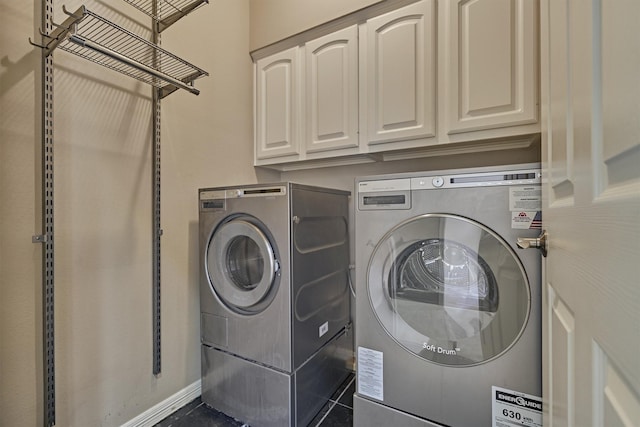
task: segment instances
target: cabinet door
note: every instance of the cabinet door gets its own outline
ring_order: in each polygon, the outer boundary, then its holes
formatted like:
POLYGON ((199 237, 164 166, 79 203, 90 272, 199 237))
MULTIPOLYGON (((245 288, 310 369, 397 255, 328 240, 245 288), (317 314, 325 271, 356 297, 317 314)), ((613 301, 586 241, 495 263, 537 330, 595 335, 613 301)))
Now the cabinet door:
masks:
POLYGON ((358 146, 358 71, 357 27, 355 25, 309 42, 305 45, 306 109, 306 139, 306 152, 312 152, 346 148, 358 146))
POLYGON ((293 156, 299 155, 299 128, 300 104, 299 75, 300 71, 299 48, 296 47, 256 61, 256 159, 293 156))
POLYGON ((453 133, 534 123, 538 120, 538 57, 537 50, 538 25, 537 18, 538 2, 534 0, 448 0, 440 3, 448 14, 448 27, 445 32, 448 43, 448 68, 444 75, 447 93, 445 97, 448 133, 453 133))
POLYGON ((435 55, 436 25, 434 0, 423 0, 416 3, 366 21, 366 46, 360 46, 364 53, 360 75, 365 89, 361 108, 366 109, 367 139, 369 144, 376 144, 386 142, 435 136, 435 55))

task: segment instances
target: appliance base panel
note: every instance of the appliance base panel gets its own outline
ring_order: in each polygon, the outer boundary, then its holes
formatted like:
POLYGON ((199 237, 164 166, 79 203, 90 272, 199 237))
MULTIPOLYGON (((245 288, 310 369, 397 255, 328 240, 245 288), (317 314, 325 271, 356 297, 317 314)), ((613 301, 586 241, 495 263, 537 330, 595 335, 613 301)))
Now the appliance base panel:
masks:
POLYGON ((201 345, 202 359, 202 402, 227 415, 246 423, 263 427, 307 426, 321 409, 350 373, 352 350, 352 333, 342 331, 292 374, 272 369, 205 345, 201 345))
POLYGON ((414 427, 442 427, 442 426, 414 416, 366 399, 354 394, 353 399, 353 427, 386 427, 391 426, 414 427))
POLYGON ((288 426, 294 425, 292 420, 293 414, 293 377, 286 374, 209 347, 202 344, 202 401, 206 404, 227 415, 252 425, 259 425, 267 427, 288 426))

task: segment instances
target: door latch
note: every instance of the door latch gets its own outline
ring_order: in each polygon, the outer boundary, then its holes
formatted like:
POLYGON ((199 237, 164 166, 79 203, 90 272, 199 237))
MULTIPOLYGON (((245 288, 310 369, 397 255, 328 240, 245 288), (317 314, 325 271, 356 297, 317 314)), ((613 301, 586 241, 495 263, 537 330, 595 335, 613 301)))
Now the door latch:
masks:
POLYGON ((517 238, 517 246, 521 249, 525 249, 536 248, 540 250, 544 258, 547 256, 548 248, 548 235, 546 230, 543 230, 539 237, 533 238, 517 238))

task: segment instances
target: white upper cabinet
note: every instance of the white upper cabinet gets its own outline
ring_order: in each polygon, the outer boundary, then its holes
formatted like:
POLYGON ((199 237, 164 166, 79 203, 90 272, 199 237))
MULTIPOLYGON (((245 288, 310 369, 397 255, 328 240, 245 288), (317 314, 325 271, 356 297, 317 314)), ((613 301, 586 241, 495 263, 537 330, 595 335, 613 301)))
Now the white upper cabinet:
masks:
POLYGON ((357 26, 353 26, 347 28, 309 42, 305 45, 305 107, 305 145, 307 153, 358 147, 358 39, 357 26))
POLYGON ((255 107, 256 121, 255 139, 256 159, 281 158, 289 160, 295 160, 299 157, 300 137, 300 82, 299 49, 295 47, 256 61, 255 71, 256 75, 255 107))
POLYGON ((439 3, 444 9, 444 36, 447 70, 442 73, 446 122, 446 130, 448 134, 534 123, 538 122, 538 51, 537 44, 538 30, 537 13, 539 6, 536 0, 449 0, 439 3))
POLYGON ((436 25, 435 4, 433 0, 424 0, 389 13, 370 19, 363 25, 361 33, 361 95, 362 121, 366 123, 366 141, 370 145, 393 141, 429 137, 435 136, 435 113, 436 97, 435 86, 436 64, 435 57, 436 25))
POLYGON ((256 59, 255 125, 256 150, 255 165, 274 167, 283 170, 373 161, 409 158, 439 154, 511 149, 528 147, 539 138, 539 0, 386 0, 359 12, 266 47, 254 54, 256 59))

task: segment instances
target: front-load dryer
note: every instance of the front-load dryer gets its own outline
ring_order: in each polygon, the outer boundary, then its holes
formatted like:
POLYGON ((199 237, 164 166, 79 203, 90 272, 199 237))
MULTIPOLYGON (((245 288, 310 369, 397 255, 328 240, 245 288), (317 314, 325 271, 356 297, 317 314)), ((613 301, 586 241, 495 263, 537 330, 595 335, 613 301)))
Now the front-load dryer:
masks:
POLYGON ((513 166, 362 177, 356 179, 357 200, 355 213, 357 390, 354 399, 354 426, 446 426, 465 427, 518 425, 541 426, 541 315, 540 252, 517 250, 518 237, 535 237, 539 234, 541 201, 539 164, 513 166))
POLYGON ((199 189, 201 339, 202 345, 202 398, 205 403, 227 414, 252 425, 269 426, 305 425, 318 411, 348 374, 352 350, 350 327, 348 209, 350 192, 286 183, 199 189))

